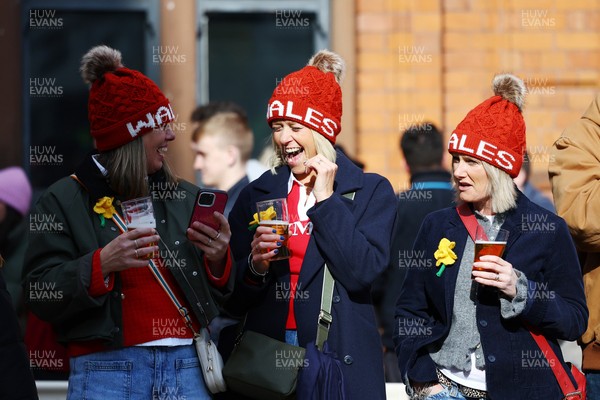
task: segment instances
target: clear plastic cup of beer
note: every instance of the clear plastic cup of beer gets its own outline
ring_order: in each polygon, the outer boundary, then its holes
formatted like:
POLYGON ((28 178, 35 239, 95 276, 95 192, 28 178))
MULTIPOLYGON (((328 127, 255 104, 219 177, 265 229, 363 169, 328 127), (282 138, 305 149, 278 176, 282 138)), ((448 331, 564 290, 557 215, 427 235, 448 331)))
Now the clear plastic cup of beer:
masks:
MULTIPOLYGON (((290 258, 290 251, 287 245, 288 244, 289 220, 287 201, 285 198, 277 198, 279 199, 274 199, 262 201, 256 203, 258 215, 259 225, 273 228, 277 232, 275 233, 282 236, 285 238, 282 243, 277 254, 273 258, 269 259, 272 261, 290 258)), ((274 250, 276 248, 270 248, 262 250, 264 254, 274 250)))
MULTIPOLYGON (((156 229, 156 223, 153 211, 152 199, 149 196, 121 202, 123 214, 128 230, 143 228, 152 228, 156 229)), ((157 256, 155 251, 144 258, 149 259, 154 258, 157 256)), ((156 246, 157 242, 152 242, 146 246, 149 247, 156 246)))
MULTIPOLYGON (((500 257, 502 257, 506 246, 509 233, 507 230, 501 229, 500 228, 496 234, 491 233, 492 238, 488 237, 483 227, 478 225, 476 230, 474 263, 480 261, 481 256, 488 255, 494 255, 500 257)), ((482 271, 486 269, 473 266, 473 270, 482 271)))

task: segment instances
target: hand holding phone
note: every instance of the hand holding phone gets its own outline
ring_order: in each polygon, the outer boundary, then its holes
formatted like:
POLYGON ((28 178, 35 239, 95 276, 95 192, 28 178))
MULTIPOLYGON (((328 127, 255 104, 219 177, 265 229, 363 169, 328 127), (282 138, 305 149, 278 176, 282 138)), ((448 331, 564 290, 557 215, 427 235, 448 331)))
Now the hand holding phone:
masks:
POLYGON ((218 231, 220 226, 219 221, 214 217, 213 213, 216 211, 223 214, 224 212, 228 197, 227 193, 225 191, 217 190, 201 189, 197 196, 192 214, 190 218, 189 227, 196 221, 200 222, 218 231))

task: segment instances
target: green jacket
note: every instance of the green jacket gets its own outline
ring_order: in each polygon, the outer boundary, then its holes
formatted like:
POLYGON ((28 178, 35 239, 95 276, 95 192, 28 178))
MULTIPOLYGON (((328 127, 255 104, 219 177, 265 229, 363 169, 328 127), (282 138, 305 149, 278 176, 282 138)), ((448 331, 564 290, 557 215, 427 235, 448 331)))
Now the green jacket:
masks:
MULTIPOLYGON (((36 315, 52 324, 61 342, 84 341, 99 339, 106 340, 107 349, 121 348, 123 343, 121 297, 121 282, 119 273, 115 273, 115 282, 112 291, 99 297, 93 297, 88 294, 91 278, 93 253, 118 236, 119 232, 113 221, 107 219, 103 228, 98 214, 93 211, 93 206, 99 198, 100 192, 87 187, 88 178, 84 179, 85 188, 71 177, 66 177, 53 184, 40 198, 30 219, 30 241, 24 268, 24 286, 27 303, 36 315)), ((188 182, 180 181, 176 187, 165 188, 158 185, 159 190, 152 192, 154 209, 158 232, 161 238, 159 245, 161 255, 169 253, 173 255, 171 262, 166 262, 190 304, 193 312, 203 326, 219 313, 220 305, 228 296, 233 286, 233 278, 220 290, 210 284, 204 268, 201 253, 186 237, 185 233, 195 200, 198 188, 188 182)))

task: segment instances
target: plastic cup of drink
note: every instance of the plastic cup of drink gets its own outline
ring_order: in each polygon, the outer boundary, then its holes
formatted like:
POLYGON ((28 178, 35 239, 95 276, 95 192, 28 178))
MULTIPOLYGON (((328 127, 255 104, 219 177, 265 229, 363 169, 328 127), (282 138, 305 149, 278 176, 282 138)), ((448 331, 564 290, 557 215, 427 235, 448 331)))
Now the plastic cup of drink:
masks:
MULTIPOLYGON (((122 202, 121 205, 123 212, 123 214, 128 230, 132 230, 142 228, 156 228, 156 223, 153 211, 152 201, 151 197, 143 197, 122 202)), ((157 255, 153 252, 145 258, 149 259, 153 258, 157 255)), ((149 247, 156 246, 157 242, 152 242, 146 246, 149 247)))
MULTIPOLYGON (((287 205, 287 201, 284 197, 279 199, 275 199, 258 202, 256 202, 259 221, 259 225, 273 228, 277 234, 285 238, 282 243, 277 254, 269 260, 278 260, 290 258, 290 252, 287 245, 289 229, 289 219, 287 205)), ((264 254, 275 249, 275 248, 263 249, 264 254)))
MULTIPOLYGON (((502 256, 506 246, 509 232, 507 230, 501 229, 496 234, 493 239, 486 237, 485 231, 482 226, 477 226, 475 245, 475 251, 474 262, 478 262, 483 255, 494 255, 502 258, 502 256)), ((473 266, 473 270, 482 271, 485 269, 473 266)))

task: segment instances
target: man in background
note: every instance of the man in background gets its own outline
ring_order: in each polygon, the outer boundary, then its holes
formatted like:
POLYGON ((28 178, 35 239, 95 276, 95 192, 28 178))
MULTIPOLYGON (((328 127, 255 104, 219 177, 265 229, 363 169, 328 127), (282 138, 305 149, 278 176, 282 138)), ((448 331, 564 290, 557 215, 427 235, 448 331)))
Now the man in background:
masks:
MULTIPOLYGON (((406 171, 410 174, 411 186, 408 190, 398 193, 397 225, 390 255, 390 265, 376 286, 374 296, 379 314, 382 337, 385 352, 384 357, 386 382, 402 382, 392 339, 395 321, 394 315, 396 302, 407 268, 419 268, 421 265, 410 265, 407 260, 419 259, 411 256, 412 247, 422 222, 428 213, 454 205, 454 192, 451 182, 451 174, 443 167, 443 159, 445 152, 443 135, 433 123, 424 123, 408 128, 403 134, 400 141, 400 149, 404 157, 406 171)), ((423 262, 428 261, 423 257, 423 262)))
POLYGON ((229 194, 224 215, 227 217, 243 187, 248 184, 250 180, 247 174, 247 164, 251 156, 253 148, 253 135, 245 111, 235 103, 227 102, 212 102, 197 108, 192 115, 192 121, 195 125, 192 135, 192 148, 196 154, 193 168, 201 173, 203 187, 204 186, 225 191, 229 194))

